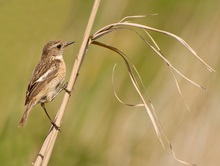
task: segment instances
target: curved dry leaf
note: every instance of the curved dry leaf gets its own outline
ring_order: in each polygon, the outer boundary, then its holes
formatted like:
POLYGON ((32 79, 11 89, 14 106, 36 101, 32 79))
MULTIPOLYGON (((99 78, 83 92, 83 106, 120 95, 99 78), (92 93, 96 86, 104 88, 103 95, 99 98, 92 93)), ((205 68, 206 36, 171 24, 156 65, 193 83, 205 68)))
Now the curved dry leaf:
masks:
MULTIPOLYGON (((96 41, 92 41, 91 45, 92 44, 94 44, 111 50, 115 52, 120 55, 123 59, 126 65, 129 74, 130 80, 131 78, 132 83, 138 94, 143 103, 143 105, 149 116, 155 131, 159 141, 164 149, 169 154, 177 161, 181 163, 182 163, 194 166, 195 165, 181 160, 177 158, 174 151, 173 152, 172 146, 165 133, 155 112, 149 108, 142 93, 140 89, 140 86, 137 81, 132 71, 131 66, 126 56, 123 52, 116 48, 100 42, 96 41)), ((122 101, 118 98, 121 103, 125 103, 122 101)))
POLYGON ((136 107, 144 107, 148 114, 152 123, 157 136, 161 144, 166 151, 177 161, 184 164, 195 166, 196 165, 178 159, 173 151, 172 146, 167 137, 157 116, 152 103, 147 95, 148 100, 145 99, 140 87, 141 86, 144 90, 146 95, 146 89, 140 76, 136 68, 130 64, 127 57, 123 52, 116 48, 103 43, 96 41, 102 36, 117 30, 122 29, 128 29, 133 31, 154 51, 168 66, 174 79, 177 89, 185 104, 188 110, 190 110, 185 100, 175 75, 174 71, 186 80, 192 84, 202 89, 206 89, 202 86, 201 86, 190 79, 183 74, 170 63, 163 55, 159 47, 156 42, 153 38, 147 31, 151 31, 167 35, 177 40, 193 54, 200 62, 206 66, 209 71, 214 72, 216 71, 213 69, 200 58, 197 54, 183 39, 176 35, 169 32, 158 29, 144 25, 130 22, 124 20, 128 19, 146 17, 142 15, 138 16, 128 16, 124 18, 119 22, 108 25, 102 28, 90 36, 90 40, 89 44, 94 44, 111 50, 115 52, 120 55, 123 59, 126 65, 130 79, 131 79, 132 83, 143 103, 141 104, 129 104, 122 101, 117 94, 114 85, 114 75, 116 64, 113 68, 112 83, 114 94, 118 101, 125 105, 136 107), (143 30, 154 44, 152 45, 133 28, 137 28, 143 30), (134 75, 132 69, 135 70, 136 73, 141 84, 139 84, 134 75), (149 105, 148 107, 147 101, 148 101, 149 105))
POLYGON ((120 99, 115 89, 114 84, 114 79, 115 69, 117 65, 117 63, 113 66, 112 77, 112 84, 113 92, 117 100, 121 103, 128 106, 133 107, 142 107, 145 105, 143 104, 130 104, 125 102, 120 99))

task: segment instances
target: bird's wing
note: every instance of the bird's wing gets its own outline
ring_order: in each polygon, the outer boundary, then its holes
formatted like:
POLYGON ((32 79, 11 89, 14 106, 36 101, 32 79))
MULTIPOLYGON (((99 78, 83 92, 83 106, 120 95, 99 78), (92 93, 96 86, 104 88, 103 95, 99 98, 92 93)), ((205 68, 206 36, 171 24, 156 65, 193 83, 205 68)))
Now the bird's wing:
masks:
POLYGON ((50 63, 42 63, 40 62, 35 69, 32 75, 32 78, 28 86, 28 88, 26 92, 26 96, 25 105, 45 87, 53 78, 57 76, 57 73, 59 69, 58 65, 59 66, 58 62, 50 63))

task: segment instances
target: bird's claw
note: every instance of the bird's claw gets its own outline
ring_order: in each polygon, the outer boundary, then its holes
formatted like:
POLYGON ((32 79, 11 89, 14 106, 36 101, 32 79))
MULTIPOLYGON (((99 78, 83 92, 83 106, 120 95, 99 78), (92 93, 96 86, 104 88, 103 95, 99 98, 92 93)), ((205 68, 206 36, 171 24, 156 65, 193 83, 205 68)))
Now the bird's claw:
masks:
POLYGON ((68 82, 64 84, 62 88, 64 89, 62 90, 65 90, 71 97, 71 94, 72 90, 68 90, 67 88, 68 82))
POLYGON ((60 131, 60 127, 56 125, 52 120, 51 123, 56 130, 60 131))

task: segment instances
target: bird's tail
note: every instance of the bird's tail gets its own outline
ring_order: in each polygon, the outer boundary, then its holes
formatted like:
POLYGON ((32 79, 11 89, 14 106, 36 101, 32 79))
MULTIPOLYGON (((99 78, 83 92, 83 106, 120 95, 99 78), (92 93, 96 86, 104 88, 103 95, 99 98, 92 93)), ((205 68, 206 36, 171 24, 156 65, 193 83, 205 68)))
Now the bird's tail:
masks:
POLYGON ((31 101, 30 104, 29 102, 24 113, 23 114, 21 119, 19 123, 19 127, 23 127, 24 126, 26 122, 30 112, 32 108, 35 104, 34 105, 31 101))

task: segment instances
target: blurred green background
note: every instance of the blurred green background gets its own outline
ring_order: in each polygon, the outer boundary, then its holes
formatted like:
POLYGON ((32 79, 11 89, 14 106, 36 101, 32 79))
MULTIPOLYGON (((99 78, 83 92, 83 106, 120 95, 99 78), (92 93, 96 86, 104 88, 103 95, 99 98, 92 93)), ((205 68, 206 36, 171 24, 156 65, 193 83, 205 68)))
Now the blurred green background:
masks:
MULTIPOLYGON (((220 91, 219 80, 220 58, 220 9, 219 11, 220 1, 216 0, 209 1, 193 0, 178 1, 174 0, 167 1, 163 0, 126 0, 122 1, 114 0, 107 0, 101 2, 93 30, 93 32, 106 25, 121 20, 124 16, 159 13, 159 15, 133 20, 140 23, 174 33, 186 40, 204 60, 218 72, 211 73, 182 46, 172 38, 152 32, 153 37, 157 40, 166 57, 182 72, 193 80, 206 87, 207 91, 200 90, 179 77, 177 77, 187 102, 192 112, 188 112, 176 88, 168 68, 157 55, 150 50, 133 32, 127 31, 115 32, 104 37, 103 41, 120 49, 129 56, 137 67, 143 79, 148 92, 157 111, 158 116, 168 137, 172 143, 174 150, 179 158, 203 166, 214 166, 219 165, 220 161, 219 153, 220 149, 220 111, 219 107, 220 91)), ((119 63, 115 78, 115 86, 119 96, 126 102, 136 103, 140 101, 133 88, 126 72, 122 61, 116 54, 102 48, 92 46, 88 51, 73 93, 67 107, 67 111, 64 117, 61 131, 58 137, 49 165, 54 166, 144 166, 148 165, 157 166, 183 165, 171 158, 162 148, 157 138, 145 109, 140 108, 130 108, 119 103, 114 96, 111 83, 112 68, 115 63, 119 63)), ((67 41, 77 41, 74 45, 65 50, 64 57, 68 68, 67 79, 70 73, 81 43, 92 6, 93 1, 82 1, 76 0, 70 1, 14 0, 9 1, 1 0, 0 5, 0 53, 1 57, 0 64, 0 92, 1 96, 0 103, 1 108, 0 125, 0 165, 6 166, 29 165, 34 161, 48 130, 50 124, 42 109, 39 105, 34 107, 24 128, 18 128, 18 123, 25 109, 24 104, 26 89, 33 70, 39 59, 44 44, 53 39, 61 39, 67 41)), ((47 105, 49 113, 54 116, 62 100, 63 92, 55 100, 47 105)))

